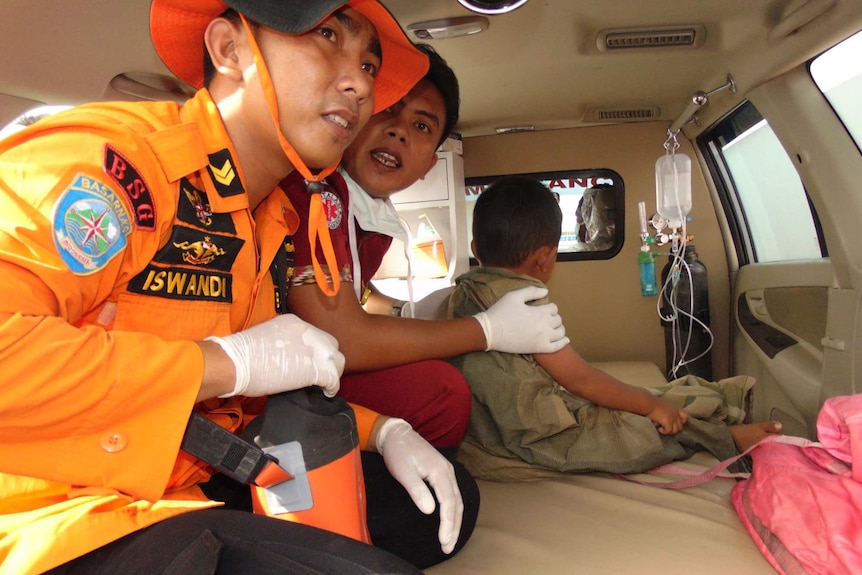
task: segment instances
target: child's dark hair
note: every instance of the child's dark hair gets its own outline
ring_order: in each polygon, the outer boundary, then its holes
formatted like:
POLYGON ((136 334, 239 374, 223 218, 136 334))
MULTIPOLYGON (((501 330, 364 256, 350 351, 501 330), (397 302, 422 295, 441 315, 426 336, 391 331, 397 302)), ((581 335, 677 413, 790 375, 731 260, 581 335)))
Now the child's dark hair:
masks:
POLYGON ((510 268, 519 266, 529 255, 541 247, 559 245, 562 223, 562 213, 554 194, 539 181, 523 176, 505 176, 492 183, 479 197, 474 208, 472 226, 475 255, 483 266, 504 267, 510 268))
POLYGON ((459 119, 460 99, 460 92, 458 80, 454 72, 443 58, 438 54, 434 48, 427 44, 415 44, 416 48, 428 56, 430 64, 429 69, 423 79, 431 82, 441 95, 446 109, 446 116, 443 130, 438 145, 443 143, 453 130, 459 119))

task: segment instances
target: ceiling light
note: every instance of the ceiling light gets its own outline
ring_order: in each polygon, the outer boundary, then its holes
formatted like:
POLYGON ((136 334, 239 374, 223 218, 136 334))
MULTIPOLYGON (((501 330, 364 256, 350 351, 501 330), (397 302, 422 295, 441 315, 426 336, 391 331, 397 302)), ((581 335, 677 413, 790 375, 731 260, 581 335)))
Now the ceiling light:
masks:
POLYGON ((467 16, 426 21, 410 24, 407 28, 408 32, 412 33, 418 39, 423 40, 444 39, 471 35, 481 33, 489 27, 489 22, 487 18, 480 16, 467 16))
POLYGON ((506 134, 527 132, 531 132, 535 130, 535 126, 531 125, 519 125, 515 126, 511 126, 499 127, 495 128, 496 133, 501 134, 506 134))
POLYGON ((527 0, 458 0, 458 2, 471 11, 483 14, 494 15, 510 12, 518 8, 527 2, 527 0))

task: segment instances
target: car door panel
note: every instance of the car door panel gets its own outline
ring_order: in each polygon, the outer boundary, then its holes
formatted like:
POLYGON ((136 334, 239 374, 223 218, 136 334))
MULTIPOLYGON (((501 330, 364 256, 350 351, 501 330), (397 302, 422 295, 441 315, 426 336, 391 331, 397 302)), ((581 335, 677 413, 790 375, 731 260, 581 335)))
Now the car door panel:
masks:
POLYGON ((736 277, 734 298, 736 302, 733 335, 733 371, 757 377, 753 416, 755 420, 776 419, 784 424, 786 433, 814 437, 815 427, 814 416, 818 411, 823 389, 823 358, 822 341, 826 336, 829 296, 832 283, 831 264, 828 259, 810 261, 752 264, 741 267, 736 277))

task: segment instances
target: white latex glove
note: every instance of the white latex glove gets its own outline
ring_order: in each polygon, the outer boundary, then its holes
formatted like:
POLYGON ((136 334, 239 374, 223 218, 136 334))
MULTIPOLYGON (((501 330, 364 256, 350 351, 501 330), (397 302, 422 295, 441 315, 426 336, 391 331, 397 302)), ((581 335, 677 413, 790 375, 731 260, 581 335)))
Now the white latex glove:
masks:
POLYGON ((533 306, 526 303, 546 297, 548 289, 529 286, 508 293, 488 309, 473 316, 482 326, 487 344, 486 351, 491 350, 517 354, 550 353, 556 352, 571 341, 565 335, 565 330, 556 305, 552 303, 533 306))
POLYGON ((233 362, 236 370, 236 383, 233 391, 220 397, 242 395, 251 397, 264 396, 314 385, 322 387, 326 396, 333 397, 338 391, 345 362, 344 357, 338 350, 338 342, 334 337, 291 314, 284 314, 240 332, 228 336, 205 338, 219 344, 233 362))
POLYGON ((440 505, 440 525, 438 531, 438 539, 444 553, 451 553, 456 545, 460 531, 464 507, 452 464, 422 437, 403 419, 390 418, 380 427, 376 440, 377 451, 383 456, 387 468, 392 475, 406 490, 418 508, 425 514, 431 514, 435 508, 434 498, 425 482, 427 481, 434 490, 440 505))

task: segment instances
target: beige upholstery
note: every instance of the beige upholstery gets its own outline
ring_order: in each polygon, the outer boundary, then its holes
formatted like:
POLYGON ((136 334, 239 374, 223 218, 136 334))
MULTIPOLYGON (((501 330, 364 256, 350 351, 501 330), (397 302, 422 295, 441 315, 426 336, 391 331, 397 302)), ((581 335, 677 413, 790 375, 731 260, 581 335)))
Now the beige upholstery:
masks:
MULTIPOLYGON (((720 478, 703 485, 683 490, 667 490, 638 484, 600 474, 583 474, 521 483, 499 483, 479 481, 482 501, 476 530, 465 548, 456 557, 425 572, 433 575, 514 574, 642 575, 647 574, 676 575, 774 575, 774 571, 760 554, 742 527, 728 497, 735 480, 720 478)), ((628 383, 645 385, 665 383, 659 367, 647 362, 593 363, 593 365, 628 383)), ((700 453, 680 466, 705 469, 716 462, 710 455, 700 453)), ((642 480, 659 481, 666 478, 638 474, 642 480)))

